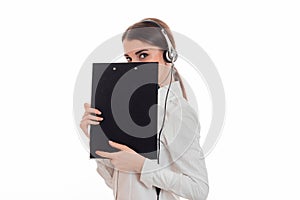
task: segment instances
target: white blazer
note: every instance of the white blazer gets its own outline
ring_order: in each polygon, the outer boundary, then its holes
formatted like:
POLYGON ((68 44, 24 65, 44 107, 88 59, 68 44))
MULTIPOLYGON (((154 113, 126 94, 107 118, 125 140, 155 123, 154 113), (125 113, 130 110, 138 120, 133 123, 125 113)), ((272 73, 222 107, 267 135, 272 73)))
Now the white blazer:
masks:
MULTIPOLYGON (((159 162, 146 158, 142 169, 141 173, 133 173, 124 172, 114 169, 109 159, 96 159, 97 165, 97 171, 105 181, 106 184, 113 190, 113 194, 116 200, 156 200, 157 198, 155 187, 161 188, 159 200, 178 200, 182 197, 187 199, 196 200, 203 200, 207 198, 209 189, 207 172, 203 153, 199 143, 200 135, 200 125, 197 114, 187 101, 184 98, 182 94, 179 81, 172 82, 168 96, 166 116, 164 127, 161 134, 159 162)), ((164 110, 164 103, 168 86, 168 84, 158 89, 158 130, 160 130, 163 118, 164 110)))

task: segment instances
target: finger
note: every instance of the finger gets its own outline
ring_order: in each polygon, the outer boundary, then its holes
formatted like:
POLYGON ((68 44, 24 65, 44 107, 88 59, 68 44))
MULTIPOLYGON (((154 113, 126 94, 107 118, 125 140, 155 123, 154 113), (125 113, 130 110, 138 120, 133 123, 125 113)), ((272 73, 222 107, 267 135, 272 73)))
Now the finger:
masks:
POLYGON ((93 108, 88 108, 86 111, 86 112, 96 114, 101 114, 102 112, 97 109, 93 108))
POLYGON ((84 106, 85 110, 89 108, 90 108, 90 104, 86 103, 84 103, 84 106))
POLYGON ((101 123, 96 121, 91 120, 87 120, 87 123, 91 125, 97 125, 101 123))
POLYGON ((115 158, 114 157, 114 153, 112 153, 101 151, 96 151, 95 153, 100 156, 103 157, 111 159, 115 158))
POLYGON ((83 129, 87 129, 88 127, 88 125, 99 125, 100 123, 100 122, 89 120, 82 120, 80 125, 82 128, 83 129))
POLYGON ((89 120, 98 121, 102 121, 103 119, 103 117, 99 117, 92 115, 88 115, 84 117, 83 120, 89 120))
POLYGON ((126 151, 130 152, 134 152, 134 151, 125 145, 121 144, 111 141, 109 141, 109 144, 113 147, 117 149, 126 151))
POLYGON ((85 112, 90 113, 97 114, 101 114, 101 111, 97 110, 99 109, 91 108, 90 104, 86 103, 84 104, 85 112))

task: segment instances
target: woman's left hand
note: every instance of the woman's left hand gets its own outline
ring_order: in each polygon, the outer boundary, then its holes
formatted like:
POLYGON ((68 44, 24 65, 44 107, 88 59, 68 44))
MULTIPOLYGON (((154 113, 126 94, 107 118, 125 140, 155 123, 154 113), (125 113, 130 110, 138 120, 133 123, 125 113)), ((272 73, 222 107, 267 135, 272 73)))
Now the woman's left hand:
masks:
POLYGON ((121 144, 111 141, 109 141, 109 144, 113 147, 117 149, 122 150, 120 151, 111 153, 102 151, 96 151, 95 153, 100 156, 111 159, 111 162, 118 170, 130 172, 135 172, 140 173, 142 169, 144 163, 145 157, 144 157, 137 153, 133 150, 125 145, 121 144))

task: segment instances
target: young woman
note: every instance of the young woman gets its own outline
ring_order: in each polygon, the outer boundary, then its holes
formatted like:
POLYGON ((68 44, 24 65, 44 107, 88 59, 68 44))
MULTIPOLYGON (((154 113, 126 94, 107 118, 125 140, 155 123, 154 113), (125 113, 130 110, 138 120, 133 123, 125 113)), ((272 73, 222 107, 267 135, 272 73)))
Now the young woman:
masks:
MULTIPOLYGON (((124 33, 122 39, 124 50, 124 55, 128 62, 159 62, 158 80, 159 84, 158 95, 158 107, 163 108, 167 94, 165 118, 163 129, 161 133, 160 144, 162 149, 159 158, 159 163, 155 160, 151 160, 142 156, 127 146, 110 141, 109 144, 120 151, 113 153, 98 151, 95 153, 108 159, 96 159, 97 163, 97 171, 103 178, 108 186, 112 188, 116 200, 179 200, 179 197, 195 200, 199 200, 206 199, 209 191, 207 172, 204 157, 199 143, 200 133, 200 126, 197 115, 188 102, 185 89, 182 81, 177 69, 173 66, 174 55, 167 55, 170 51, 170 46, 175 49, 175 42, 169 27, 161 20, 154 18, 147 18, 130 26, 124 33)), ((104 117, 98 117, 92 114, 101 114, 101 116, 106 116, 101 111, 90 107, 89 103, 84 103, 85 110, 80 127, 88 137, 88 125, 99 125, 104 117)), ((164 110, 159 108, 158 124, 161 128, 164 110)))

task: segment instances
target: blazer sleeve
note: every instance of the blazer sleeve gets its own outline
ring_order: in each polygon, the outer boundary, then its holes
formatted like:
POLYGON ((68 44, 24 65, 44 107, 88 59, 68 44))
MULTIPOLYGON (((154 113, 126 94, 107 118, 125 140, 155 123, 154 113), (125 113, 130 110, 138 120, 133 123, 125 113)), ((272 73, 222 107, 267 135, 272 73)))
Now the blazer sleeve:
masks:
POLYGON ((147 187, 155 186, 173 193, 184 198, 195 200, 205 200, 208 195, 209 189, 207 172, 203 153, 199 143, 200 133, 200 124, 197 116, 195 112, 193 112, 192 108, 184 108, 179 115, 180 110, 177 110, 171 114, 165 122, 165 127, 162 132, 162 136, 164 137, 164 141, 165 149, 170 156, 174 163, 171 164, 175 166, 176 171, 171 168, 163 167, 157 164, 157 160, 151 160, 146 158, 141 172, 140 179, 147 187))
POLYGON ((96 170, 101 177, 103 178, 107 186, 113 189, 113 178, 114 168, 109 159, 100 158, 96 158, 98 159, 95 159, 97 166, 96 170))
POLYGON ((100 159, 96 159, 97 167, 96 169, 98 173, 104 180, 107 186, 113 189, 113 184, 112 177, 113 179, 114 168, 109 159, 108 159, 98 158, 100 159))

